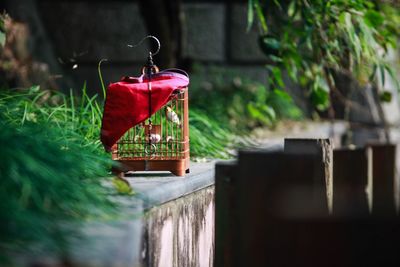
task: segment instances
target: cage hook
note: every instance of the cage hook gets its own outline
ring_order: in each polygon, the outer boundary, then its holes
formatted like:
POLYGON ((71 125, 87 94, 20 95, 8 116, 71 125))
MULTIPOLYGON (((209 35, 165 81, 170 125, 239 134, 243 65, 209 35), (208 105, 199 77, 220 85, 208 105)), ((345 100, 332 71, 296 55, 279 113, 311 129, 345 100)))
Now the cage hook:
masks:
POLYGON ((138 43, 134 45, 128 44, 127 46, 131 48, 134 48, 142 44, 144 40, 149 39, 147 38, 151 38, 153 39, 157 42, 157 46, 158 46, 155 52, 149 51, 149 55, 151 56, 155 56, 160 50, 161 45, 159 39, 157 37, 150 35, 149 35, 145 37, 140 41, 138 43))

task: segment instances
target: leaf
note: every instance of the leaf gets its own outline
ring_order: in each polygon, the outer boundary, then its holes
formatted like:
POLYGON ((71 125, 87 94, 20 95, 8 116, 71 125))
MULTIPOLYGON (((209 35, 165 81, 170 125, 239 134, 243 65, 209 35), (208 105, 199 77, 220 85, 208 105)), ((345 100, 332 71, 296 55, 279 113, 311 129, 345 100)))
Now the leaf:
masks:
POLYGON ((293 101, 292 97, 285 91, 277 89, 275 89, 270 92, 267 102, 268 105, 273 108, 274 112, 276 112, 276 117, 282 118, 297 119, 301 119, 303 116, 302 112, 296 105, 293 101))
POLYGON ((286 101, 291 101, 292 99, 290 95, 286 92, 282 90, 274 89, 273 92, 275 95, 281 99, 284 99, 286 101))
POLYGON ((272 55, 268 55, 269 59, 273 62, 277 63, 281 63, 283 61, 282 58, 271 54, 272 55))
POLYGON ((379 67, 381 78, 381 82, 383 88, 385 84, 385 69, 383 65, 379 65, 379 67))
POLYGON ((350 44, 353 49, 354 53, 355 53, 357 62, 360 62, 362 49, 359 37, 356 32, 352 21, 352 17, 351 13, 347 12, 343 12, 340 18, 342 22, 348 37, 350 44))
POLYGON ((248 0, 248 4, 247 17, 247 27, 246 31, 249 32, 254 21, 254 13, 253 4, 253 0, 248 0))
POLYGON ((265 17, 262 11, 262 9, 260 5, 258 0, 254 0, 254 6, 256 10, 257 16, 260 22, 263 32, 266 33, 268 32, 268 28, 265 17))
POLYGON ((273 0, 273 1, 277 7, 281 10, 282 10, 282 6, 280 4, 278 0, 273 0))
POLYGON ((112 182, 114 186, 114 187, 119 194, 126 195, 133 195, 135 194, 133 190, 127 181, 126 181, 121 178, 119 178, 115 177, 112 182))
POLYGON ((269 66, 268 68, 270 69, 270 73, 272 76, 274 84, 275 84, 283 89, 285 85, 283 81, 282 74, 282 73, 279 67, 275 66, 273 67, 269 66))
POLYGON ((268 48, 276 50, 279 50, 281 46, 279 41, 278 40, 274 38, 269 36, 265 36, 262 40, 265 45, 269 47, 268 48))
POLYGON ((311 101, 316 108, 321 111, 323 111, 327 109, 329 105, 329 95, 327 91, 320 87, 317 87, 313 90, 312 91, 310 97, 311 101))
POLYGON ((367 25, 372 28, 376 28, 382 25, 384 21, 384 17, 378 12, 374 10, 370 9, 364 15, 364 20, 367 25))
POLYGON ((391 102, 392 98, 392 93, 389 91, 383 91, 379 96, 380 101, 383 102, 387 102, 385 103, 391 102))
POLYGON ((6 42, 6 35, 4 21, 4 16, 0 15, 0 48, 4 46, 6 42))
POLYGON ((6 35, 5 33, 0 31, 0 47, 4 47, 4 46, 6 42, 6 35))
POLYGON ((398 77, 395 73, 393 69, 389 65, 385 64, 384 63, 383 67, 388 73, 389 75, 393 80, 396 86, 397 90, 400 90, 400 83, 398 77))
POLYGON ((377 69, 377 64, 374 64, 373 67, 372 71, 368 79, 368 81, 373 82, 375 80, 377 69))
POLYGON ((287 72, 289 76, 292 80, 292 81, 297 82, 297 68, 296 64, 293 60, 289 60, 289 62, 287 61, 284 62, 285 67, 287 72))
POLYGON ((275 121, 276 117, 275 111, 270 107, 264 104, 261 105, 256 103, 251 102, 247 104, 247 109, 251 117, 256 120, 266 125, 269 125, 275 121))
POLYGON ((293 17, 296 13, 296 1, 291 1, 288 8, 288 15, 289 17, 293 17))
POLYGON ((271 55, 278 56, 279 52, 280 47, 281 49, 281 45, 280 42, 273 36, 268 34, 266 35, 260 36, 258 40, 259 41, 259 45, 262 51, 267 55, 271 55))
POLYGON ((264 106, 261 106, 261 110, 262 109, 264 114, 268 116, 267 117, 272 121, 275 121, 276 119, 276 114, 274 109, 273 108, 266 105, 262 105, 264 106))
POLYGON ((33 86, 28 89, 29 91, 29 93, 38 93, 40 90, 40 86, 38 85, 34 85, 36 86, 33 86))
POLYGON ((344 12, 340 13, 340 14, 338 18, 339 23, 341 24, 345 24, 345 21, 347 12, 344 12))

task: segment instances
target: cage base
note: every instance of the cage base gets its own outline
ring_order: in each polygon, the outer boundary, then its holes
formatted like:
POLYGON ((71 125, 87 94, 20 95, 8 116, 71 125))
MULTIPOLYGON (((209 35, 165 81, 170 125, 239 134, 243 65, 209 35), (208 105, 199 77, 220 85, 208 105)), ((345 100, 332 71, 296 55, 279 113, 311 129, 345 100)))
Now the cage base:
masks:
POLYGON ((131 171, 169 171, 173 174, 177 176, 185 176, 185 173, 189 173, 189 159, 160 160, 151 160, 153 159, 144 160, 120 159, 115 161, 120 163, 118 167, 113 167, 112 172, 119 175, 126 172, 131 171))

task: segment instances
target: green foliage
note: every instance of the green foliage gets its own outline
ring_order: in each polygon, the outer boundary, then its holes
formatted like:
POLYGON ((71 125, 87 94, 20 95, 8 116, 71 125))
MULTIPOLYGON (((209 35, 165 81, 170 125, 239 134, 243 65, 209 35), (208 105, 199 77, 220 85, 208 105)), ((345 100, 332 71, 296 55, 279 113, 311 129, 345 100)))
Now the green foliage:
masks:
POLYGON ((392 93, 388 91, 385 91, 383 92, 379 95, 380 101, 385 102, 391 102, 392 98, 392 93))
POLYGON ((102 107, 97 100, 97 95, 90 97, 86 92, 85 84, 82 89, 82 97, 76 97, 71 89, 69 96, 58 92, 40 90, 39 86, 34 86, 29 89, 20 91, 0 91, 0 107, 4 118, 10 123, 14 125, 24 125, 28 123, 40 125, 49 124, 53 128, 61 129, 60 134, 56 139, 64 142, 68 145, 70 143, 78 143, 83 147, 98 153, 102 153, 102 147, 99 140, 100 128, 102 117, 102 107))
POLYGON ((259 83, 249 81, 240 77, 237 73, 219 69, 220 68, 211 68, 208 73, 200 66, 196 66, 194 73, 191 77, 190 96, 190 134, 191 154, 195 156, 201 156, 221 158, 231 157, 234 148, 252 145, 250 140, 243 138, 249 135, 250 131, 257 127, 270 126, 274 126, 278 119, 284 118, 295 119, 302 119, 302 113, 293 102, 291 98, 286 92, 279 90, 269 90, 259 83))
POLYGON ((0 96, 0 155, 1 159, 0 168, 0 258, 7 259, 8 253, 13 252, 41 249, 53 253, 59 253, 61 258, 68 257, 68 236, 77 234, 78 224, 89 219, 104 219, 116 216, 117 206, 109 200, 109 195, 116 191, 102 186, 103 181, 102 177, 108 176, 108 171, 112 163, 103 150, 98 139, 101 120, 101 109, 96 100, 96 96, 90 98, 86 93, 86 87, 83 88, 82 97, 75 97, 71 91, 69 96, 57 92, 41 91, 38 85, 26 90, 1 91, 0 96))
POLYGON ((310 1, 298 0, 288 0, 280 1, 266 0, 262 1, 254 0, 249 0, 248 21, 249 25, 253 25, 255 14, 261 26, 260 43, 261 48, 268 57, 268 68, 270 73, 269 86, 273 89, 283 89, 284 85, 281 70, 285 71, 291 79, 309 90, 310 98, 319 110, 326 109, 329 105, 329 90, 335 90, 335 82, 332 74, 337 71, 344 71, 351 74, 361 83, 374 82, 378 74, 383 85, 386 73, 396 80, 394 73, 383 59, 389 47, 395 47, 400 31, 398 26, 400 21, 400 11, 385 1, 343 0, 314 0, 310 1))
POLYGON ((191 155, 198 157, 225 158, 229 158, 231 155, 228 150, 233 147, 235 140, 235 136, 225 127, 220 124, 218 118, 208 116, 204 112, 191 108, 189 120, 190 144, 191 155))
MULTIPOLYGON (((89 149, 82 149, 81 145, 59 137, 66 134, 56 128, 44 123, 39 124, 26 122, 23 126, 8 121, 7 117, 1 114, 0 119, 0 155, 1 159, 0 168, 0 257, 3 261, 10 260, 9 253, 35 251, 40 248, 48 253, 57 253, 62 258, 67 257, 69 244, 68 236, 77 234, 78 224, 89 219, 106 219, 115 214, 116 206, 108 198, 110 191, 101 185, 102 181, 101 177, 107 175, 107 167, 110 163, 108 158, 95 154, 89 149)), ((4 103, 0 108, 4 111, 4 103)))
POLYGON ((292 98, 286 91, 276 89, 274 90, 269 91, 267 99, 267 105, 268 105, 273 109, 276 114, 277 118, 298 120, 303 118, 303 114, 301 110, 294 104, 292 98))
POLYGON ((124 195, 134 195, 135 193, 131 187, 128 182, 118 177, 114 177, 112 182, 115 188, 119 194, 124 195))
MULTIPOLYGON (((190 92, 191 98, 191 108, 195 108, 202 111, 211 119, 217 120, 220 126, 236 134, 246 134, 250 130, 262 126, 273 126, 277 120, 283 118, 296 119, 300 119, 302 115, 301 111, 297 108, 288 94, 283 91, 269 90, 261 84, 244 79, 235 73, 229 73, 223 70, 213 69, 209 78, 200 68, 197 72, 201 75, 192 75, 190 92), (207 77, 206 83, 203 81, 204 77, 207 77)), ((281 72, 277 68, 276 71, 281 72)))

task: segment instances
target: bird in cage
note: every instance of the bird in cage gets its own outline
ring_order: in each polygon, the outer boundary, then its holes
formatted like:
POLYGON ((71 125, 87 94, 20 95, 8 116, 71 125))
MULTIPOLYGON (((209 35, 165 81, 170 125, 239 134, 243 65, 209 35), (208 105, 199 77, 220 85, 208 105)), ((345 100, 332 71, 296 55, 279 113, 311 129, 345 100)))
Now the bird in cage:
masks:
POLYGON ((167 106, 165 111, 166 117, 168 120, 178 125, 179 127, 181 124, 181 123, 178 116, 175 112, 171 107, 167 106))
POLYGON ((146 142, 149 142, 149 140, 151 144, 159 143, 161 140, 161 136, 158 134, 152 134, 154 133, 150 134, 150 138, 149 135, 146 135, 146 142))

